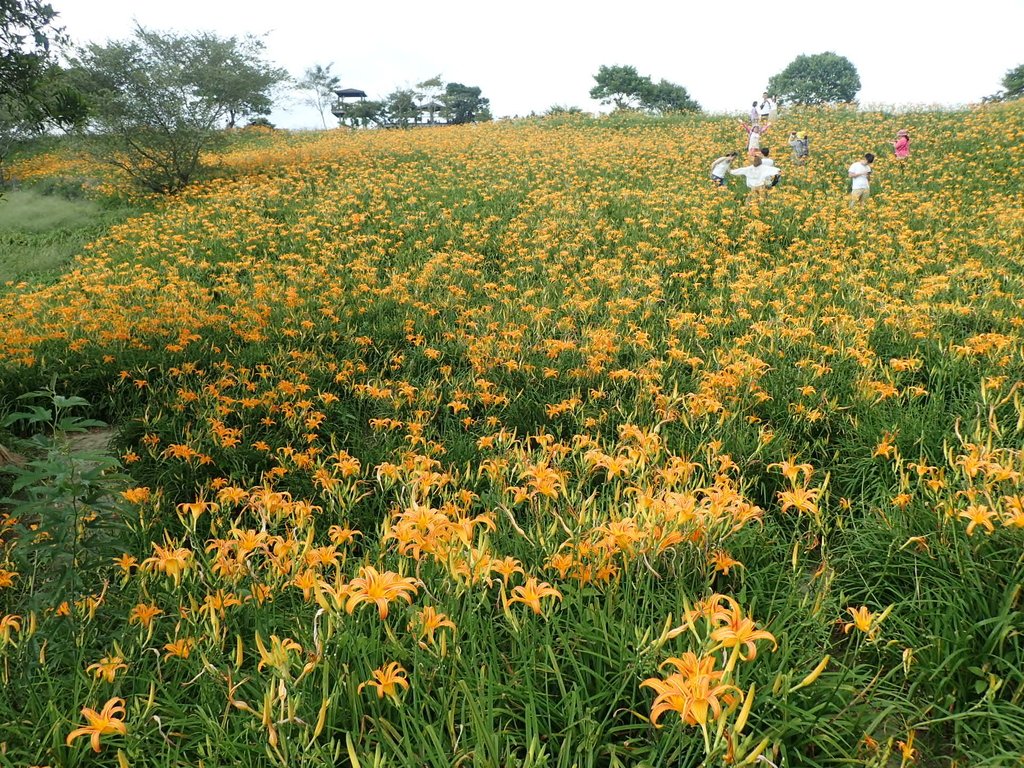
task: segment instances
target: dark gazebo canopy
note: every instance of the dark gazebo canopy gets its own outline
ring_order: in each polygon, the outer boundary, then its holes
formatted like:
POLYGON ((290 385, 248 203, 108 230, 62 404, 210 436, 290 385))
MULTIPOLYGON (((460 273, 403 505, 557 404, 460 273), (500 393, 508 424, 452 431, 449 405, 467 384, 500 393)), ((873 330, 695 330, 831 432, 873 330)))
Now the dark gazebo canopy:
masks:
POLYGON ((430 102, 423 104, 418 107, 421 113, 426 112, 429 116, 428 120, 430 124, 435 124, 435 116, 439 111, 443 109, 443 105, 434 101, 430 101, 430 102))
POLYGON ((346 107, 345 98, 357 98, 364 99, 367 95, 365 91, 353 88, 335 90, 334 92, 339 99, 331 105, 331 110, 334 115, 340 119, 344 119, 346 115, 346 107))

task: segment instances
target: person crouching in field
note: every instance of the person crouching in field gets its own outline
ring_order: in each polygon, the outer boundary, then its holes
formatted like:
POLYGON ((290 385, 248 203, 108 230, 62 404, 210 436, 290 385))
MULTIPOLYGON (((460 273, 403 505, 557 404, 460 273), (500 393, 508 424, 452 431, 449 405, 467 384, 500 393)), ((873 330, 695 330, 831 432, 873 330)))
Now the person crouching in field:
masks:
MULTIPOLYGON (((762 147, 759 151, 762 160, 762 164, 770 167, 777 168, 775 161, 770 156, 770 147, 762 147)), ((776 187, 781 177, 781 171, 778 171, 775 176, 766 179, 763 186, 767 189, 776 187)))
POLYGON ((870 195, 870 184, 869 180, 875 156, 869 152, 864 155, 862 160, 856 162, 850 166, 848 174, 851 179, 851 193, 849 205, 852 208, 867 201, 870 195))
POLYGON ((766 184, 779 173, 779 169, 773 165, 765 165, 759 154, 753 157, 750 165, 731 170, 730 174, 745 177, 748 190, 747 203, 753 205, 758 204, 766 194, 767 188, 766 184))
POLYGON ((790 132, 789 143, 792 149, 794 166, 801 166, 806 164, 809 157, 809 140, 806 133, 802 131, 796 132, 790 132))
POLYGON ((732 164, 738 156, 738 152, 732 152, 724 156, 717 158, 713 163, 710 170, 710 178, 716 187, 723 187, 726 183, 726 177, 730 170, 732 164))

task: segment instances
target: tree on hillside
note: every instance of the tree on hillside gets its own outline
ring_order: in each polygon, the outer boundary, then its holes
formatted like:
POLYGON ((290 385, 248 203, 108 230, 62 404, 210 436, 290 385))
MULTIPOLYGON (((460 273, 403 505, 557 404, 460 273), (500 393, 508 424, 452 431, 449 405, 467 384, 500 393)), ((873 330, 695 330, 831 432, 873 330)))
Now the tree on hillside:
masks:
POLYGON ((1015 99, 1024 97, 1024 63, 1007 72, 1002 81, 1003 89, 1002 98, 1007 99, 1015 99))
POLYGON ((347 119, 352 128, 388 127, 387 107, 386 102, 379 100, 361 99, 345 106, 345 116, 342 122, 347 119))
POLYGON ((853 101, 862 84, 855 66, 847 58, 830 52, 811 55, 800 55, 781 72, 770 78, 767 91, 787 103, 815 105, 853 101))
POLYGON ((333 61, 325 66, 316 64, 306 69, 296 85, 299 90, 309 92, 303 102, 317 110, 321 116, 323 127, 327 129, 326 113, 330 110, 335 98, 334 92, 339 88, 340 78, 331 73, 333 61))
POLYGON ((651 81, 649 77, 639 75, 635 67, 620 65, 609 66, 601 65, 598 72, 594 77, 597 84, 590 90, 590 97, 605 105, 614 104, 616 109, 628 109, 640 106, 644 93, 652 87, 651 81))
POLYGON ((387 120, 389 125, 404 128, 416 122, 421 112, 417 102, 418 98, 418 93, 410 89, 397 89, 386 97, 384 103, 387 120))
POLYGON ((269 90, 284 72, 268 66, 260 56, 262 47, 219 39, 209 34, 180 35, 150 31, 138 26, 132 39, 87 46, 73 62, 78 84, 89 100, 90 126, 97 137, 93 145, 99 157, 123 169, 138 184, 149 191, 174 192, 185 186, 199 169, 201 153, 215 143, 222 120, 268 107, 269 90), (227 52, 238 67, 228 65, 227 52))
POLYGON ((429 121, 431 124, 435 122, 435 114, 439 111, 439 107, 444 91, 444 82, 440 73, 415 85, 417 98, 425 105, 429 115, 429 121))
POLYGON ((446 85, 445 91, 441 99, 443 106, 442 115, 449 124, 459 124, 471 122, 487 121, 491 119, 488 99, 481 96, 482 88, 451 82, 446 85))
POLYGON ((653 84, 642 96, 642 106, 647 110, 661 113, 687 111, 700 111, 700 105, 690 97, 685 87, 662 79, 658 84, 653 84))
POLYGON ((262 39, 252 35, 222 39, 208 33, 202 33, 196 36, 196 45, 199 50, 206 49, 206 60, 199 77, 206 81, 206 86, 221 104, 226 112, 227 128, 234 128, 238 119, 269 115, 272 109, 274 92, 277 88, 291 79, 285 70, 273 66, 263 59, 265 47, 262 39))
POLYGON ((590 97, 599 101, 603 104, 614 104, 616 109, 641 109, 652 112, 661 113, 676 111, 699 111, 700 107, 689 95, 685 87, 663 79, 655 84, 649 76, 639 74, 634 67, 621 65, 609 66, 602 65, 594 78, 597 84, 590 90, 590 97))
POLYGON ((421 82, 415 84, 415 89, 418 98, 425 100, 438 100, 443 96, 445 88, 445 84, 440 73, 421 82))
POLYGON ((52 49, 66 42, 62 30, 54 25, 56 14, 52 7, 38 0, 0 0, 0 169, 13 144, 53 127, 69 128, 83 121, 85 116, 84 103, 68 79, 64 70, 53 60, 52 49))

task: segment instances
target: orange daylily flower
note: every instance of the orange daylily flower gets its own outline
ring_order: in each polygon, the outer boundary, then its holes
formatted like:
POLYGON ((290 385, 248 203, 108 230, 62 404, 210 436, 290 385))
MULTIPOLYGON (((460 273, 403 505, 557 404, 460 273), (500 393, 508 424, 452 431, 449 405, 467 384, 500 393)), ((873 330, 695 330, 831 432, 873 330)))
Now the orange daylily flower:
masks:
POLYGON ((301 653, 302 647, 295 641, 288 638, 281 639, 276 635, 270 635, 270 648, 265 645, 259 631, 255 636, 256 644, 260 654, 260 660, 256 669, 261 670, 268 665, 280 674, 287 676, 291 662, 291 651, 301 653))
POLYGON ((756 629, 756 624, 752 619, 743 616, 741 607, 733 598, 726 596, 725 599, 728 604, 728 608, 717 610, 712 616, 713 621, 721 625, 710 634, 711 639, 718 644, 718 648, 736 648, 738 657, 745 661, 751 660, 756 657, 756 641, 763 640, 771 641, 774 649, 778 647, 775 637, 769 631, 756 629))
POLYGON ((128 667, 120 656, 115 656, 111 657, 104 657, 98 662, 89 665, 86 669, 87 672, 92 672, 96 679, 102 679, 109 683, 114 682, 117 672, 128 667))
POLYGON ((843 627, 844 633, 849 633, 854 627, 869 636, 869 638, 873 638, 877 631, 877 625, 875 622, 877 615, 873 613, 865 606, 861 606, 857 608, 849 607, 846 611, 851 615, 852 621, 844 623, 843 627))
POLYGON ((418 612, 415 622, 409 624, 411 629, 418 624, 420 631, 420 636, 430 643, 434 643, 434 633, 443 628, 456 629, 456 625, 451 621, 447 615, 430 606, 426 606, 418 612))
POLYGON ((350 615, 360 603, 372 603, 376 605, 381 619, 387 618, 389 611, 389 603, 396 599, 402 599, 409 603, 412 603, 412 595, 416 593, 418 583, 416 579, 409 577, 403 577, 396 573, 387 571, 379 572, 371 566, 365 566, 360 569, 360 575, 348 583, 348 598, 346 604, 346 610, 350 615))
POLYGON ((128 729, 124 722, 125 712, 125 700, 119 697, 114 697, 107 701, 100 713, 86 706, 81 712, 89 724, 74 729, 66 738, 66 745, 71 746, 78 738, 89 735, 93 751, 97 753, 101 752, 101 737, 114 734, 125 735, 128 729))
POLYGON ((540 599, 547 597, 552 597, 561 600, 563 595, 555 588, 546 582, 540 582, 534 577, 529 577, 525 585, 517 586, 512 589, 512 597, 507 601, 510 605, 518 602, 528 605, 535 614, 541 614, 540 599))
POLYGON ((376 669, 372 673, 372 679, 361 683, 357 689, 360 693, 367 685, 376 688, 378 698, 383 699, 385 695, 397 702, 399 697, 398 689, 409 689, 409 683, 406 677, 406 670, 396 662, 391 662, 387 666, 376 669))
POLYGON ((650 722, 657 727, 658 719, 666 712, 675 711, 685 724, 705 727, 710 714, 716 719, 721 718, 723 700, 730 699, 735 695, 742 695, 737 687, 719 682, 726 671, 713 669, 716 661, 714 657, 699 657, 688 651, 683 657, 667 659, 662 666, 670 664, 676 667, 677 671, 666 678, 649 678, 640 683, 640 687, 650 687, 658 693, 652 705, 650 722))

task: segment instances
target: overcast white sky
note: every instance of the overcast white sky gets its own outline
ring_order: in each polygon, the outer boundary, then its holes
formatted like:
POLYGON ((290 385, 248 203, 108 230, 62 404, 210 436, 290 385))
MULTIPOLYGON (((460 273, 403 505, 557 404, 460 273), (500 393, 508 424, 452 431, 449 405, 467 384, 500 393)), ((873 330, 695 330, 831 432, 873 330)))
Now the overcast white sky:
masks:
MULTIPOLYGON (((523 115, 561 103, 596 112, 601 107, 587 96, 600 65, 627 64, 652 77, 682 84, 706 110, 740 112, 762 93, 768 79, 798 55, 833 51, 850 59, 858 69, 863 86, 857 98, 864 104, 964 104, 997 91, 1006 71, 1024 62, 1024 0, 853 0, 800 0, 768 3, 749 0, 619 0, 520 0, 501 4, 484 0, 134 0, 50 0, 70 36, 78 44, 128 38, 136 22, 154 30, 187 32, 212 31, 224 37, 249 33, 266 36, 267 58, 297 77, 310 65, 332 63, 344 87, 361 88, 373 99, 441 73, 443 79, 481 87, 496 116, 523 115)), ((270 117, 277 126, 288 128, 320 127, 319 114, 295 97, 270 117)))

